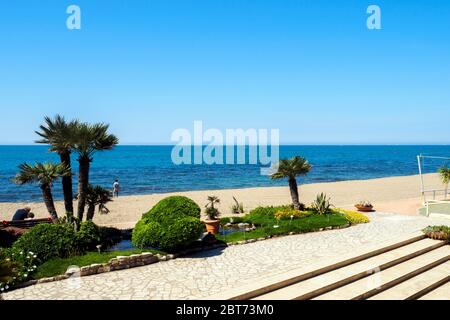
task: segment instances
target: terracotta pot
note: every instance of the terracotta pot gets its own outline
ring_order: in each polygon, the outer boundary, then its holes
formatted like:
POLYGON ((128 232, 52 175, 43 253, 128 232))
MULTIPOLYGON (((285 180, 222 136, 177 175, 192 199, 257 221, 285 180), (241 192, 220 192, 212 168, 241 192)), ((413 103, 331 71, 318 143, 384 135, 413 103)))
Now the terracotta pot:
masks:
POLYGON ((217 234, 219 231, 220 224, 220 220, 205 220, 204 222, 206 226, 207 232, 213 234, 217 234))
POLYGON ((365 212, 369 212, 373 211, 373 206, 361 206, 355 205, 355 206, 358 210, 359 211, 365 212))

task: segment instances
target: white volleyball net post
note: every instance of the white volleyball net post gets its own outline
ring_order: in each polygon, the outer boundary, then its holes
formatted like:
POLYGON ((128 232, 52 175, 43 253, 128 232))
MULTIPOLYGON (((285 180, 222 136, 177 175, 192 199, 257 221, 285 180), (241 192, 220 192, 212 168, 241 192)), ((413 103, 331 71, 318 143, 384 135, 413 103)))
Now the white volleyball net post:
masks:
POLYGON ((426 217, 433 213, 446 215, 450 215, 450 202, 448 190, 442 183, 437 184, 436 182, 431 183, 429 179, 427 179, 427 174, 438 172, 439 168, 446 166, 450 163, 450 157, 436 156, 429 156, 421 154, 417 156, 420 181, 420 191, 423 204, 426 210, 426 217))

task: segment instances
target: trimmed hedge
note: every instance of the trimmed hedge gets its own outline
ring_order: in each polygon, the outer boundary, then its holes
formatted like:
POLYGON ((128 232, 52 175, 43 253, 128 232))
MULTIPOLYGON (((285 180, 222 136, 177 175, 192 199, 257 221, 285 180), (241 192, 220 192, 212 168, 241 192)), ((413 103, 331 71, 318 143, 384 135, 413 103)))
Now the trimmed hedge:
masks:
POLYGON ((204 225, 200 220, 200 207, 193 201, 187 197, 179 196, 173 196, 164 199, 159 202, 148 212, 143 215, 142 219, 138 222, 133 230, 132 239, 133 245, 140 248, 147 247, 153 247, 171 251, 187 246, 191 243, 199 238, 204 229, 204 225))
POLYGON ((171 196, 161 200, 148 212, 143 215, 143 218, 150 218, 160 223, 170 219, 179 218, 186 216, 190 216, 195 218, 200 219, 201 211, 200 207, 191 199, 183 196, 171 196))

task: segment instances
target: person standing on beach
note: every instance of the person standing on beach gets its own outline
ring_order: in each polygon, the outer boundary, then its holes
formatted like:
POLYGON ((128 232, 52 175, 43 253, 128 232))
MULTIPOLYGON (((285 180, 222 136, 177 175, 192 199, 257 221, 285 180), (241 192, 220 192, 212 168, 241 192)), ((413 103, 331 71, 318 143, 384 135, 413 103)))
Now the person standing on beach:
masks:
POLYGON ((113 184, 113 195, 114 197, 118 197, 119 195, 119 187, 120 189, 119 183, 117 178, 113 184))

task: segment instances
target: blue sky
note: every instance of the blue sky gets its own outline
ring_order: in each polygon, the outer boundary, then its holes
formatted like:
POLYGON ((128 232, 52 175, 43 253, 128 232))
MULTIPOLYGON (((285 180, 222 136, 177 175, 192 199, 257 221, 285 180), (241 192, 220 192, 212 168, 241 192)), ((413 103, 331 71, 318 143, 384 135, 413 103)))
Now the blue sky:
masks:
POLYGON ((194 120, 202 120, 206 128, 256 128, 279 129, 281 143, 316 144, 450 144, 450 2, 446 0, 411 1, 308 0, 179 0, 120 0, 22 1, 0 2, 0 144, 30 144, 35 138, 34 132, 44 116, 58 113, 83 120, 108 122, 124 144, 170 143, 171 132, 178 128, 192 129, 194 120), (371 4, 378 4, 382 11, 382 30, 367 30, 366 25, 366 8, 371 4), (82 29, 70 31, 66 27, 66 8, 71 4, 79 4, 82 14, 82 29))

